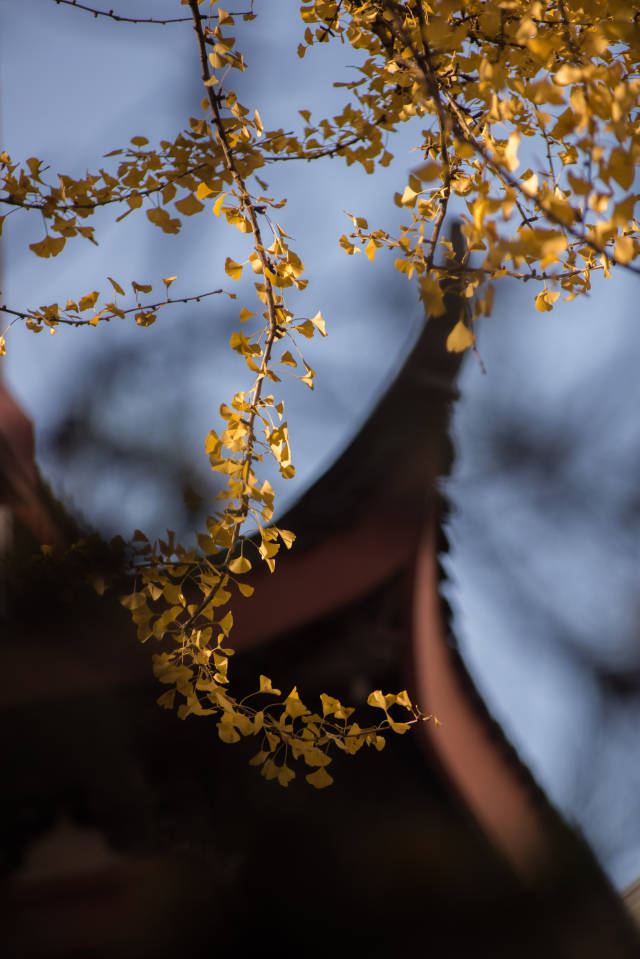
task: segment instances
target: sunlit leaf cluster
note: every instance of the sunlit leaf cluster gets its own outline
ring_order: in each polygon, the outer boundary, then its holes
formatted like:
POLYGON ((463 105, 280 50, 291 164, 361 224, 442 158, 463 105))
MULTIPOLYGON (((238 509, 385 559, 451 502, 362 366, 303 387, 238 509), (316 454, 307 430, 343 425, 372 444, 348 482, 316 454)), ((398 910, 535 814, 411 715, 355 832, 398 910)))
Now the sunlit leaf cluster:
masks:
MULTIPOLYGON (((93 172, 79 178, 50 171, 44 160, 0 154, 2 223, 19 211, 37 213, 45 234, 29 246, 38 257, 57 257, 76 236, 97 244, 91 218, 98 209, 113 207, 117 221, 138 214, 168 235, 179 235, 184 217, 207 215, 219 249, 229 229, 245 237, 246 259, 223 256, 219 265, 231 282, 251 276, 254 296, 241 306, 229 347, 247 364, 247 382, 220 411, 222 425, 205 439, 211 469, 227 481, 193 550, 168 539, 152 544, 138 531, 130 546, 131 593, 124 598, 142 640, 163 644, 153 663, 158 680, 170 687, 159 700, 181 716, 213 714, 223 742, 257 735, 262 745, 254 760, 266 778, 288 785, 296 760, 312 770, 305 778, 317 788, 328 784, 332 748, 354 754, 363 744, 381 748, 385 729, 401 733, 427 717, 406 696, 372 692, 368 705, 385 711, 383 723, 360 728, 340 701, 324 693, 321 714, 305 707, 295 687, 285 698, 262 676, 254 699, 234 698, 229 681, 234 595, 250 598, 255 567, 262 562, 273 573, 280 550, 293 548, 295 534, 274 525, 274 490, 259 474, 263 458, 271 457, 286 480, 295 474, 283 401, 275 394, 285 373, 313 389, 315 373, 302 356, 301 342, 327 330, 314 293, 308 316, 294 314, 288 293, 306 291, 305 264, 280 220, 287 200, 271 196, 266 178, 270 164, 332 158, 371 174, 393 163, 393 133, 407 124, 414 137, 416 165, 396 186, 397 226, 392 232, 350 211, 348 231, 337 240, 348 256, 362 252, 374 264, 389 249, 397 271, 419 282, 428 316, 445 314, 445 293, 453 282, 470 308, 452 319, 445 346, 456 353, 475 346, 477 317, 491 314, 495 281, 505 276, 533 282, 535 309, 550 312, 561 295, 568 301, 589 292, 594 270, 608 278, 616 265, 639 273, 640 242, 635 172, 640 155, 640 5, 622 0, 430 0, 318 0, 301 4, 300 40, 291 55, 304 59, 311 47, 350 44, 357 62, 355 79, 334 78, 345 99, 339 112, 317 120, 301 102, 299 130, 265 129, 257 106, 244 107, 232 88, 234 72, 252 69, 240 48, 244 30, 260 29, 259 7, 235 14, 208 0, 181 0, 189 15, 160 22, 195 31, 194 65, 199 62, 203 86, 202 112, 174 137, 154 145, 141 135, 109 153, 93 172), (466 245, 462 255, 442 234, 446 219, 458 217, 466 245), (389 713, 391 706, 405 711, 404 720, 389 713)), ((163 298, 154 297, 151 284, 107 277, 108 292, 90 291, 62 303, 36 306, 2 305, 9 327, 22 322, 32 331, 132 317, 139 326, 152 326, 159 310, 227 291, 219 289, 172 298, 168 291, 176 277, 165 277, 163 298)), ((81 8, 99 16, 126 19, 113 12, 81 8)))

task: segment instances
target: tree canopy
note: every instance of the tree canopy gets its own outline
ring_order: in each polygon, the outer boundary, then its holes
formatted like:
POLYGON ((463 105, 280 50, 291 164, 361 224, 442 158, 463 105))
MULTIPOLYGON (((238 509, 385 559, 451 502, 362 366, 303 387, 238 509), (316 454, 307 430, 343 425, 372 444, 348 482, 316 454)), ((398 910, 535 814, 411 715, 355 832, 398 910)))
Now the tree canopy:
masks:
MULTIPOLYGON (((286 785, 296 772, 281 756, 304 761, 312 786, 328 786, 332 749, 355 753, 365 744, 382 749, 386 729, 401 733, 430 717, 406 695, 372 691, 368 705, 383 711, 383 722, 361 726, 352 719, 352 709, 324 693, 320 713, 308 709, 295 687, 284 698, 267 677, 259 677, 258 700, 238 700, 228 674, 233 638, 232 596, 252 594, 247 575, 261 561, 274 572, 280 550, 294 548, 295 533, 273 524, 276 494, 259 472, 264 458, 273 458, 283 479, 295 475, 287 422, 278 389, 286 373, 313 390, 315 372, 302 355, 305 340, 328 334, 317 292, 306 291, 305 265, 287 229, 286 198, 269 196, 268 173, 270 165, 330 158, 372 175, 392 162, 394 134, 407 125, 415 136, 416 166, 396 188, 397 228, 391 233, 350 210, 348 230, 337 240, 347 256, 362 254, 374 265, 389 249, 396 269, 419 284, 428 317, 444 315, 447 284, 455 283, 470 306, 452 319, 445 346, 453 353, 475 348, 476 320, 491 313, 496 281, 506 276, 530 284, 538 311, 549 312, 561 295, 568 301, 588 293, 594 272, 609 277, 616 267, 640 273, 634 166, 638 160, 639 6, 621 2, 434 0, 305 3, 300 8, 300 42, 292 54, 303 59, 310 48, 348 43, 357 58, 355 79, 335 81, 345 98, 341 111, 317 120, 301 103, 299 130, 265 129, 258 106, 244 107, 232 88, 234 74, 254 69, 241 52, 246 31, 260 29, 261 10, 225 11, 216 3, 182 0, 173 19, 135 21, 194 31, 192 70, 200 70, 203 86, 202 111, 171 139, 152 144, 142 134, 108 153, 105 164, 78 178, 61 171, 53 178, 43 157, 16 161, 1 153, 3 221, 17 209, 41 214, 46 234, 29 248, 39 257, 54 258, 79 237, 97 244, 91 215, 112 206, 118 222, 138 211, 165 234, 179 236, 183 219, 205 212, 217 237, 235 229, 246 239, 246 258, 223 257, 228 290, 201 288, 179 298, 171 295, 175 275, 163 278, 160 289, 130 277, 106 277, 104 290, 71 290, 69 300, 43 305, 2 303, 7 322, 0 344, 5 353, 13 325, 54 332, 59 326, 90 327, 119 318, 150 328, 160 311, 205 297, 230 295, 243 273, 253 275, 254 298, 238 304, 238 325, 229 346, 245 360, 249 380, 220 408, 222 423, 205 438, 211 468, 227 482, 193 550, 178 544, 172 534, 152 544, 140 530, 126 547, 132 587, 122 602, 130 611, 141 641, 163 640, 164 652, 154 655, 154 672, 168 688, 158 702, 182 716, 214 714, 222 741, 257 735, 263 745, 254 759, 264 775, 286 785), (449 216, 459 216, 466 249, 461 259, 443 228, 449 216)), ((67 0, 55 0, 86 16, 132 21, 131 17, 67 0)))

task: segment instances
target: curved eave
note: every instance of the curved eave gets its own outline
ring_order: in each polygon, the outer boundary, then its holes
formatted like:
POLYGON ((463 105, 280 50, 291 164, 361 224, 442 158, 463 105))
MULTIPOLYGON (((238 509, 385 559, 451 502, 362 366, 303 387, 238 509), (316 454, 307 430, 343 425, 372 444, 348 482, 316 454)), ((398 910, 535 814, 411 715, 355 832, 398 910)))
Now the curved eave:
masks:
POLYGON ((443 317, 428 319, 418 340, 396 378, 374 407, 363 426, 331 467, 327 469, 278 522, 297 533, 296 551, 310 549, 332 532, 356 523, 368 512, 373 498, 386 497, 388 513, 420 509, 436 478, 449 474, 452 458, 448 430, 451 401, 457 397, 455 381, 462 357, 447 352, 444 345, 452 324, 450 317, 458 300, 452 295, 446 299, 450 308, 443 317))
POLYGON ((544 871, 552 861, 553 843, 549 828, 550 805, 491 716, 468 674, 449 629, 447 605, 440 595, 440 570, 438 560, 438 520, 435 514, 424 524, 414 567, 413 616, 413 681, 415 698, 441 719, 441 725, 425 723, 421 732, 447 777, 485 833, 522 877, 531 878, 544 871))
POLYGON ((34 436, 32 423, 15 401, 5 386, 0 382, 0 506, 5 506, 21 525, 27 529, 39 544, 61 545, 62 537, 40 495, 39 478, 34 457, 34 436))

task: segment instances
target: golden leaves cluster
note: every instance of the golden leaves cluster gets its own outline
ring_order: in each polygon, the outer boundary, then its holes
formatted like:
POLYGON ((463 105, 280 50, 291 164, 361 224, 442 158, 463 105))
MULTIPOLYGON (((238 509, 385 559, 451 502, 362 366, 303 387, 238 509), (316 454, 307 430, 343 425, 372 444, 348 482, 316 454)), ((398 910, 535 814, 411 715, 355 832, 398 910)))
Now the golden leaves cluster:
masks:
POLYGON ((635 172, 640 156, 638 113, 640 41, 636 5, 619 2, 590 2, 505 0, 489 5, 480 0, 400 3, 374 0, 367 3, 315 3, 304 7, 308 46, 336 35, 367 54, 352 88, 362 114, 376 108, 388 129, 417 115, 428 124, 416 146, 423 159, 396 195, 396 203, 408 218, 395 236, 354 223, 355 230, 340 241, 350 255, 362 248, 371 261, 380 246, 397 250, 396 268, 408 277, 420 278, 428 308, 436 315, 445 311, 440 289, 459 267, 439 232, 454 196, 471 256, 464 265, 464 291, 473 304, 474 317, 492 310, 492 281, 506 275, 542 284, 535 298, 536 309, 549 310, 562 290, 567 301, 589 291, 594 269, 609 275, 611 265, 620 264, 639 272, 636 262, 639 251, 635 172))
MULTIPOLYGON (((616 264, 640 273, 635 169, 640 159, 640 30, 637 5, 621 0, 404 0, 313 0, 301 4, 300 58, 315 46, 348 42, 357 54, 356 77, 333 84, 344 92, 344 106, 332 116, 316 119, 302 106, 300 131, 265 128, 258 108, 243 106, 228 79, 250 68, 235 36, 238 18, 212 1, 181 0, 191 11, 203 81, 202 113, 173 138, 153 145, 141 134, 106 156, 104 164, 79 179, 63 173, 51 180, 45 163, 34 157, 15 163, 6 151, 0 154, 1 200, 5 210, 33 211, 45 225, 45 235, 30 245, 38 257, 57 257, 76 236, 97 243, 89 220, 98 209, 113 205, 119 221, 136 212, 170 236, 179 234, 184 217, 211 213, 217 234, 229 227, 247 239, 245 260, 224 256, 221 266, 232 283, 252 278, 252 300, 243 305, 229 346, 246 364, 250 384, 220 408, 222 427, 209 433, 205 445, 211 468, 227 481, 193 551, 176 544, 173 533, 153 545, 138 531, 129 547, 134 588, 124 600, 143 642, 152 638, 163 646, 153 659, 156 676, 170 688, 159 698, 163 707, 177 706, 179 716, 213 714, 223 742, 258 735, 262 746, 253 761, 266 777, 287 785, 301 761, 313 786, 327 786, 332 749, 353 753, 366 744, 381 749, 385 729, 400 732, 429 716, 416 709, 405 694, 371 693, 369 706, 384 710, 384 722, 363 728, 351 721, 352 710, 327 694, 321 696, 322 714, 306 708, 295 688, 285 697, 261 676, 256 702, 234 698, 229 683, 234 596, 250 597, 253 587, 247 577, 259 562, 273 572, 280 550, 292 548, 295 534, 273 525, 274 490, 257 476, 264 456, 273 457, 283 478, 295 475, 283 402, 270 392, 289 374, 312 389, 315 375, 300 351, 301 341, 326 332, 323 315, 296 316, 290 307, 288 291, 305 291, 304 263, 277 219, 287 200, 273 198, 263 177, 270 163, 340 158, 370 174, 394 161, 389 145, 400 124, 415 128, 416 165, 394 194, 401 221, 394 232, 370 225, 364 217, 350 213, 351 230, 338 240, 349 256, 363 251, 372 263, 380 251, 392 250, 397 271, 418 282, 429 315, 443 315, 447 288, 453 282, 470 308, 452 319, 446 347, 459 353, 475 345, 474 319, 492 311, 494 282, 506 275, 535 283, 535 309, 548 312, 563 293, 566 301, 589 292, 593 270, 608 276, 616 264), (444 221, 452 212, 461 218, 466 252, 441 237, 444 221)), ((3 311, 35 332, 62 323, 81 326, 132 314, 139 325, 150 326, 162 308, 224 291, 170 298, 167 276, 164 299, 155 299, 149 284, 132 281, 131 305, 124 301, 126 285, 110 278, 109 298, 94 290, 66 303, 3 311)))

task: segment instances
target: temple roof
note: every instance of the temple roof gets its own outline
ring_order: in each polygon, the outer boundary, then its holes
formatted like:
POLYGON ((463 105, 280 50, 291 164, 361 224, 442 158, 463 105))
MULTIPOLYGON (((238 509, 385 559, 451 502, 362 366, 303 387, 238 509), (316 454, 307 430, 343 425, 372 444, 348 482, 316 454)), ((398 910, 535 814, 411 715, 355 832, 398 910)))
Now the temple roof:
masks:
POLYGON ((0 507, 5 506, 39 543, 53 544, 61 542, 61 534, 51 516, 42 496, 34 456, 34 435, 32 423, 0 379, 0 507))
POLYGON ((448 353, 444 345, 452 326, 452 316, 458 316, 464 305, 453 292, 445 297, 446 313, 425 323, 419 337, 400 370, 372 408, 363 424, 338 458, 311 486, 278 522, 295 531, 300 549, 306 549, 337 530, 341 530, 369 510, 371 499, 381 495, 388 500, 388 512, 397 513, 423 508, 436 478, 448 475, 453 460, 448 430, 452 399, 457 397, 455 379, 460 366, 461 354, 448 353))
MULTIPOLYGON (((574 911, 589 896, 594 918, 565 919, 566 907, 545 920, 548 936, 556 935, 554 923, 579 922, 592 930, 592 949, 579 955, 598 955, 598 935, 623 943, 611 956, 633 956, 632 936, 617 910, 616 900, 589 851, 554 812, 487 711, 456 648, 447 605, 438 594, 443 574, 437 556, 447 546, 441 530, 446 507, 437 483, 450 469, 452 457, 448 425, 460 357, 445 350, 446 337, 463 306, 452 290, 444 317, 429 320, 400 372, 339 458, 279 521, 297 533, 295 548, 280 557, 276 574, 256 573, 254 596, 234 607, 234 670, 254 675, 263 668, 316 694, 319 689, 364 698, 372 683, 406 685, 420 705, 437 713, 443 725, 423 724, 421 736, 393 741, 381 755, 341 760, 335 790, 308 799, 292 789, 268 799, 278 787, 263 783, 242 757, 226 759, 229 747, 215 742, 215 731, 206 720, 190 718, 183 724, 157 709, 145 685, 150 675, 150 651, 129 635, 122 611, 105 602, 42 627, 28 620, 19 644, 11 642, 4 665, 13 719, 3 728, 21 728, 21 743, 9 739, 17 770, 13 784, 20 809, 28 800, 47 808, 70 789, 87 817, 125 849, 154 824, 154 817, 179 834, 222 820, 242 859, 233 895, 262 873, 264 840, 282 827, 279 851, 265 853, 275 892, 286 884, 299 910, 308 899, 304 885, 290 882, 296 846, 304 843, 305 855, 317 856, 318 877, 309 880, 317 898, 327 887, 324 869, 341 891, 318 906, 350 929, 352 910, 340 905, 351 900, 371 927, 390 909, 384 941, 419 943, 423 907, 434 925, 424 944, 464 941, 470 949, 475 933, 454 928, 465 911, 501 946, 500 915, 490 931, 485 906, 472 906, 485 882, 499 903, 514 902, 522 881, 544 891, 546 909, 556 895, 568 896, 574 911), (115 797, 113 782, 136 783, 137 794, 115 797), (444 880, 458 892, 426 906, 444 880), (363 889, 350 890, 349 877, 356 870, 363 889), (173 795, 185 780, 197 794, 173 795), (408 864, 405 878, 393 871, 399 858, 408 864), (379 909, 371 906, 376 890, 385 890, 379 909), (42 763, 33 769, 32 750, 42 750, 42 763), (305 832, 311 814, 318 837, 305 832), (254 833, 245 839, 243 827, 248 821, 254 833), (170 814, 149 811, 153 803, 170 814), (68 739, 82 744, 69 752, 68 739), (444 910, 450 919, 437 927, 444 910), (401 896, 411 903, 411 919, 401 896)), ((5 398, 8 420, 17 434, 6 441, 5 473, 12 476, 33 446, 28 423, 5 398)), ((261 887, 255 891, 268 916, 276 901, 261 887)), ((533 918, 529 905, 518 899, 519 916, 533 918)), ((234 919, 225 935, 239 928, 234 919)))

